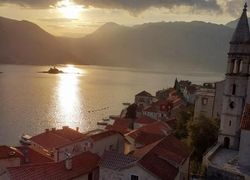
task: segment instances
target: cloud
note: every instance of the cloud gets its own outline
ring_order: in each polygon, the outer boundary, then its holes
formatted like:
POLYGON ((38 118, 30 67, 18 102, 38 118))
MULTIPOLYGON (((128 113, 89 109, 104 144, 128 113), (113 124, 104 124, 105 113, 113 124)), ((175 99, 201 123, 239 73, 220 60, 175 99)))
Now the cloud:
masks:
POLYGON ((247 2, 248 4, 249 6, 250 4, 250 0, 246 0, 248 1, 243 0, 239 2, 239 0, 235 0, 227 1, 229 0, 224 0, 225 7, 225 11, 231 15, 237 17, 242 13, 241 9, 243 9, 244 3, 247 2))
MULTIPOLYGON (((126 10, 134 14, 138 14, 152 7, 159 8, 166 8, 171 9, 180 6, 188 6, 192 8, 192 9, 196 9, 209 11, 213 11, 220 12, 222 8, 218 5, 217 0, 73 0, 78 4, 80 4, 86 6, 84 7, 89 7, 89 6, 98 8, 115 9, 121 9, 126 10)), ((54 5, 59 1, 57 0, 0 0, 0 3, 12 3, 18 4, 22 6, 26 6, 36 8, 47 8, 54 5)))
POLYGON ((55 5, 58 1, 59 0, 0 0, 1 5, 2 4, 6 3, 11 4, 15 4, 27 7, 40 8, 47 8, 51 6, 51 5, 55 5))
POLYGON ((55 23, 65 23, 75 21, 79 20, 78 19, 74 19, 62 18, 43 18, 45 19, 41 18, 43 19, 38 19, 41 21, 55 23))
POLYGON ((198 9, 210 11, 221 11, 221 7, 217 4, 217 0, 74 0, 78 3, 82 4, 86 6, 91 6, 100 8, 117 9, 123 9, 136 14, 144 11, 152 7, 159 8, 166 8, 171 9, 178 6, 189 6, 193 8, 194 9, 198 9))

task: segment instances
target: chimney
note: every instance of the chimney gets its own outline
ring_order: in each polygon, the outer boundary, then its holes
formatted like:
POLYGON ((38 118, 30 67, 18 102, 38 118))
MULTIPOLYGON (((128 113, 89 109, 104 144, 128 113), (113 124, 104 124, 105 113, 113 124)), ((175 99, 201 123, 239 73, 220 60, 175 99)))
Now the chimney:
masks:
POLYGON ((72 158, 70 153, 65 153, 67 158, 66 157, 65 164, 65 168, 68 170, 72 170, 72 158))
POLYGON ((49 131, 49 129, 45 129, 45 132, 48 133, 49 131))
POLYGON ((79 132, 79 127, 76 127, 76 131, 79 132))
POLYGON ((63 126, 63 130, 64 129, 70 128, 67 126, 63 126))

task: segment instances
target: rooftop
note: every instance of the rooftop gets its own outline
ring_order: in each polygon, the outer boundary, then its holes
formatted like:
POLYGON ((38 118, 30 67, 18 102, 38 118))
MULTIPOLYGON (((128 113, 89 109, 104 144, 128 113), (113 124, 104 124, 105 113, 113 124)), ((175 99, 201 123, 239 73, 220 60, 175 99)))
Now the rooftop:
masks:
POLYGON ((0 146, 0 159, 4 159, 15 158, 22 158, 23 156, 23 154, 17 149, 13 147, 4 146, 0 146))
POLYGON ((85 152, 80 155, 73 157, 72 162, 72 169, 68 171, 65 167, 65 162, 53 163, 47 163, 32 165, 26 165, 18 167, 10 168, 7 169, 10 177, 12 179, 18 179, 27 180, 35 179, 38 180, 42 180, 55 179, 66 180, 78 177, 86 174, 97 168, 98 168, 99 156, 95 154, 89 152, 85 152))
POLYGON ((24 155, 26 151, 26 157, 28 158, 28 162, 26 163, 31 164, 37 164, 49 162, 53 162, 53 160, 37 152, 30 148, 25 148, 23 145, 22 147, 18 147, 16 148, 20 150, 20 153, 21 151, 24 155))
POLYGON ((176 175, 178 174, 179 166, 188 158, 190 154, 190 150, 179 140, 174 137, 173 135, 170 135, 152 144, 139 149, 134 151, 135 156, 140 158, 139 162, 143 167, 157 176, 161 179, 166 180, 171 179, 175 179, 176 175))
POLYGON ((107 131, 100 132, 100 133, 89 136, 93 141, 98 141, 106 138, 111 136, 118 135, 118 134, 122 136, 120 133, 112 130, 105 130, 107 131))
POLYGON ((47 131, 38 135, 34 136, 30 139, 31 141, 36 143, 47 149, 52 150, 50 149, 56 148, 67 145, 74 142, 84 138, 86 138, 87 137, 83 134, 75 130, 68 127, 63 127, 63 129, 59 129, 57 130, 53 128, 52 130, 45 130, 47 131))
POLYGON ((153 97, 151 94, 146 91, 143 91, 139 93, 134 96, 142 96, 149 97, 153 97))
POLYGON ((99 165, 102 167, 111 169, 118 170, 122 168, 124 168, 130 165, 135 162, 136 162, 137 159, 132 156, 128 155, 121 154, 116 152, 106 151, 103 155, 102 157, 99 165))
POLYGON ((131 120, 129 119, 121 118, 117 118, 113 121, 115 122, 111 125, 108 125, 106 128, 106 129, 115 131, 119 132, 123 134, 125 134, 129 132, 129 128, 131 120))

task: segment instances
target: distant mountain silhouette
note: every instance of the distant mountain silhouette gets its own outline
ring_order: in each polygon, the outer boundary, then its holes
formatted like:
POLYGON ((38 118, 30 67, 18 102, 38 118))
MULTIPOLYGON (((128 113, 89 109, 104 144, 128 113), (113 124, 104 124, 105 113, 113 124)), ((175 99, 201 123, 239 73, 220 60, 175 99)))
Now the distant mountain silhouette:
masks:
POLYGON ((171 71, 181 71, 186 69, 224 72, 226 65, 226 58, 229 45, 228 43, 233 32, 233 29, 223 25, 200 22, 169 22, 151 23, 129 27, 123 26, 113 23, 108 23, 102 26, 93 33, 83 38, 65 38, 55 37, 44 31, 36 25, 26 21, 15 21, 4 18, 0 18, 0 63, 35 64, 40 64, 73 63, 111 66, 134 67, 171 71))
POLYGON ((87 63, 90 64, 115 66, 138 67, 160 69, 165 69, 173 71, 178 71, 187 69, 196 70, 220 71, 224 72, 226 65, 226 59, 229 46, 229 41, 233 32, 233 29, 222 25, 200 22, 179 22, 169 23, 162 22, 158 23, 151 23, 130 27, 126 27, 113 23, 108 23, 99 28, 97 31, 81 39, 68 40, 66 44, 70 44, 70 48, 75 55, 79 58, 84 58, 87 63))
POLYGON ((75 56, 65 48, 57 38, 46 32, 36 25, 27 21, 18 21, 0 17, 0 63, 17 64, 48 64, 67 63, 74 62, 74 63, 78 62, 75 56))
MULTIPOLYGON (((237 20, 234 20, 226 24, 226 26, 227 26, 234 29, 235 27, 236 29, 237 24, 239 20, 240 19, 235 19, 237 20)), ((250 18, 248 18, 249 24, 250 22, 250 18)))

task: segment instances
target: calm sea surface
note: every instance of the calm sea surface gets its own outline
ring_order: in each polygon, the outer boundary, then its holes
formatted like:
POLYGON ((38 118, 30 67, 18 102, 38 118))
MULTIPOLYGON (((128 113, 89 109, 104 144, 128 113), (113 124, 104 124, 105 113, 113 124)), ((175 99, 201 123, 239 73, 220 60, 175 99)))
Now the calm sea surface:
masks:
POLYGON ((74 66, 70 65, 58 67, 68 73, 55 75, 39 73, 36 72, 49 70, 48 66, 30 66, 0 65, 0 72, 5 72, 0 75, 0 144, 16 145, 20 137, 23 133, 33 135, 43 132, 45 128, 50 128, 54 127, 58 128, 67 125, 73 128, 79 127, 81 131, 85 131, 93 129, 97 127, 96 123, 109 115, 118 115, 123 107, 122 102, 133 102, 134 95, 142 90, 146 90, 153 94, 158 90, 172 86, 176 77, 179 79, 187 79, 197 83, 218 81, 223 79, 223 74, 207 73, 196 73, 176 74, 158 73, 146 71, 140 71, 133 69, 114 68, 93 66, 74 66))

